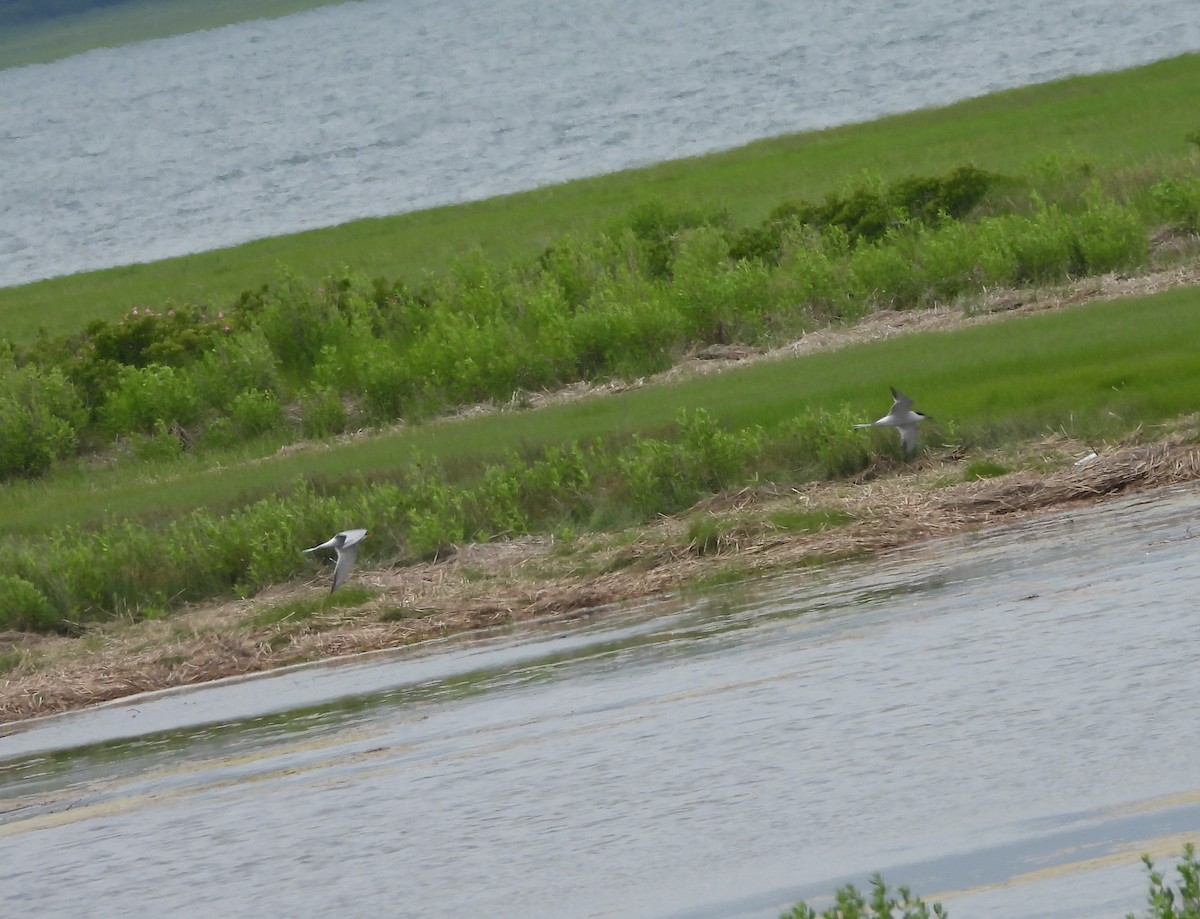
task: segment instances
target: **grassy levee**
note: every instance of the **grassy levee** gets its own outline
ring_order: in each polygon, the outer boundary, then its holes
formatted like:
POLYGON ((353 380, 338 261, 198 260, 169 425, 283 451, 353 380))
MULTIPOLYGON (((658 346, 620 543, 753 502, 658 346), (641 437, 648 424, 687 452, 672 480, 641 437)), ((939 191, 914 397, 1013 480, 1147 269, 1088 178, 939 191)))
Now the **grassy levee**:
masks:
POLYGON ((851 127, 754 144, 738 150, 471 204, 268 240, 226 250, 0 291, 0 339, 0 416, 6 436, 0 443, 0 628, 76 632, 88 620, 160 616, 182 603, 253 593, 306 571, 299 549, 351 524, 377 532, 363 562, 405 563, 437 557, 453 546, 523 534, 616 530, 691 509, 699 498, 763 481, 787 486, 860 474, 881 454, 900 459, 894 432, 853 429, 885 411, 891 384, 905 390, 932 419, 924 428, 925 450, 959 457, 963 448, 1000 471, 1026 442, 1054 431, 1093 443, 1152 438, 1196 409, 1200 291, 1194 288, 823 351, 544 407, 427 422, 470 403, 659 372, 701 346, 732 342, 764 347, 883 308, 978 302, 982 290, 1194 262, 1200 198, 1187 111, 1200 56, 1192 55, 1122 74, 1076 79, 851 127), (367 425, 376 433, 298 445, 367 425), (901 204, 912 189, 925 189, 924 206, 901 204))
MULTIPOLYGON (((0 535, 27 536, 61 526, 93 527, 131 518, 160 524, 202 507, 220 514, 271 493, 287 494, 298 480, 319 481, 325 486, 396 477, 416 457, 467 477, 512 453, 528 455, 552 445, 608 438, 615 442, 669 431, 681 411, 705 410, 722 428, 776 431, 797 415, 817 411, 834 412, 847 408, 867 422, 885 411, 890 384, 902 388, 931 418, 926 439, 937 445, 939 437, 987 448, 1057 430, 1087 441, 1119 438, 1138 426, 1168 421, 1195 410, 1200 386, 1200 290, 1185 288, 1148 297, 1099 303, 987 325, 897 338, 794 358, 764 362, 720 373, 532 410, 501 413, 410 427, 349 442, 245 460, 253 446, 234 457, 205 457, 133 470, 123 467, 65 470, 39 482, 11 483, 0 491, 0 535)), ((891 431, 877 435, 889 444, 891 431)))
POLYGON ((1046 158, 1077 157, 1102 166, 1133 166, 1181 156, 1188 149, 1183 137, 1197 127, 1192 102, 1200 74, 1200 55, 1191 54, 1123 72, 1073 78, 865 123, 762 141, 728 151, 587 179, 473 203, 351 223, 168 260, 66 276, 0 290, 0 334, 14 341, 28 341, 41 327, 53 333, 77 329, 92 318, 114 319, 135 306, 192 303, 219 306, 275 277, 281 267, 311 281, 347 266, 365 274, 415 282, 443 271, 465 253, 478 250, 498 264, 531 257, 568 232, 585 236, 642 200, 724 207, 737 222, 755 223, 785 199, 817 200, 868 169, 886 179, 942 173, 964 163, 999 172, 1019 172, 1046 158))
POLYGON ((276 18, 317 7, 336 4, 347 0, 257 0, 252 4, 239 0, 126 0, 118 3, 32 22, 0 21, 0 69, 38 63, 46 63, 97 48, 116 47, 137 42, 167 37, 254 19, 276 18))

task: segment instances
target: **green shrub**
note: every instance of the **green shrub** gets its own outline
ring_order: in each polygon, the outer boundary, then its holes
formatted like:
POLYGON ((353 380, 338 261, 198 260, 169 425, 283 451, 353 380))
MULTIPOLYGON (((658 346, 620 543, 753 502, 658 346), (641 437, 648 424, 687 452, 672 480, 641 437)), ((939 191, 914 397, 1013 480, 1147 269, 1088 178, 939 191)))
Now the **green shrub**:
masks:
POLYGON ((1139 216, 1133 208, 1122 206, 1094 187, 1089 194, 1088 208, 1075 221, 1079 262, 1075 267, 1075 274, 1092 275, 1137 267, 1146 263, 1148 256, 1147 236, 1139 216))
POLYGON ((349 422, 348 412, 338 392, 330 387, 315 387, 301 392, 299 399, 301 418, 301 430, 306 438, 321 438, 342 433, 346 430, 349 422))
POLYGON ((50 602, 40 589, 32 583, 19 576, 0 573, 0 629, 44 631, 58 630, 62 628, 61 618, 52 607, 50 602))
POLYGON ((286 277, 263 293, 260 304, 255 309, 252 322, 265 338, 283 371, 299 380, 311 374, 326 346, 336 346, 344 337, 349 325, 339 310, 335 284, 327 283, 325 287, 314 289, 291 277, 286 277))
POLYGON ((760 317, 771 306, 770 273, 764 265, 748 262, 731 262, 727 256, 728 248, 724 234, 712 228, 702 228, 684 233, 679 242, 679 252, 674 264, 672 298, 684 320, 684 333, 690 342, 706 343, 755 340, 761 332, 760 317))
POLYGON ((1000 224, 1007 232, 1003 235, 1015 258, 1016 274, 1012 281, 1020 284, 1031 283, 1036 284, 1060 282, 1066 279, 1077 261, 1075 233, 1070 220, 1061 210, 1052 206, 1040 206, 1032 217, 1009 217, 1001 220, 1000 224))
POLYGON ((105 423, 112 433, 151 433, 159 423, 189 425, 198 420, 202 412, 203 402, 194 380, 188 373, 169 366, 150 365, 143 368, 128 366, 120 367, 115 391, 110 395, 104 410, 105 423))
MULTIPOLYGON (((1177 867, 1179 886, 1175 890, 1167 884, 1162 873, 1155 870, 1153 862, 1147 854, 1142 860, 1149 874, 1150 886, 1148 898, 1150 907, 1146 915, 1147 919, 1200 919, 1200 865, 1196 858, 1194 844, 1188 843, 1184 845, 1183 856, 1177 867)), ((1131 912, 1125 919, 1137 919, 1131 912)))
POLYGON ((717 492, 739 481, 754 464, 759 454, 762 434, 758 429, 722 430, 703 409, 690 414, 683 413, 678 417, 679 435, 677 441, 638 437, 616 457, 616 465, 620 475, 620 482, 635 513, 641 517, 677 511, 691 504, 701 495, 717 492))
POLYGON ((1173 227, 1184 232, 1195 233, 1200 232, 1200 177, 1169 178, 1156 183, 1151 189, 1152 199, 1160 214, 1171 223, 1173 227))
POLYGON ((256 437, 278 428, 283 423, 283 409, 276 395, 270 391, 253 389, 241 393, 234 398, 230 407, 230 416, 242 440, 256 437))
POLYGON ((778 289, 777 300, 803 306, 816 313, 838 315, 849 294, 845 272, 845 255, 838 243, 811 230, 795 229, 786 233, 782 241, 778 269, 773 276, 778 289))
POLYGON ((766 467, 788 473, 802 481, 852 476, 868 468, 874 460, 870 439, 854 428, 854 424, 865 420, 851 414, 848 406, 836 411, 811 411, 800 414, 783 423, 771 437, 766 448, 766 467))
POLYGON ((871 894, 869 900, 851 884, 842 887, 835 893, 835 904, 821 913, 801 902, 782 915, 780 919, 931 919, 943 919, 949 915, 940 904, 927 905, 920 897, 914 897, 907 887, 898 888, 899 899, 891 894, 881 876, 877 873, 871 877, 871 894))
POLYGON ((223 320, 211 319, 202 311, 194 307, 169 305, 157 311, 147 307, 134 307, 118 322, 94 321, 86 328, 86 339, 91 353, 97 361, 112 361, 126 366, 143 367, 153 364, 182 366, 208 350, 225 325, 223 320))
MULTIPOLYGON (((169 461, 177 458, 183 453, 185 445, 179 434, 164 422, 160 420, 156 422, 152 433, 134 433, 129 436, 129 444, 132 455, 139 461, 169 461)), ((235 442, 235 437, 223 442, 215 436, 210 442, 222 446, 235 442)))
POLYGON ((0 367, 0 481, 15 477, 34 477, 44 474, 53 462, 73 453, 78 445, 78 432, 86 422, 86 411, 74 388, 58 369, 42 370, 31 365, 17 369, 0 367))
POLYGON ((615 377, 631 378, 663 370, 671 365, 673 351, 683 351, 684 323, 680 313, 667 299, 642 279, 624 276, 602 286, 585 307, 572 314, 567 326, 576 358, 576 374, 580 379, 591 380, 615 377))
POLYGON ((881 243, 874 243, 858 246, 850 256, 848 266, 853 295, 857 298, 877 306, 900 309, 918 306, 926 293, 919 276, 914 269, 913 236, 898 234, 881 243))
POLYGON ((253 390, 278 392, 280 386, 278 363, 265 336, 259 329, 251 328, 240 332, 226 334, 216 340, 212 349, 189 369, 196 388, 207 406, 225 411, 240 393, 253 390))
POLYGON ((613 239, 619 239, 628 231, 636 241, 643 270, 651 279, 666 279, 672 276, 678 238, 683 231, 703 227, 724 227, 728 225, 728 216, 722 212, 669 203, 655 199, 638 204, 609 228, 608 235, 613 239))

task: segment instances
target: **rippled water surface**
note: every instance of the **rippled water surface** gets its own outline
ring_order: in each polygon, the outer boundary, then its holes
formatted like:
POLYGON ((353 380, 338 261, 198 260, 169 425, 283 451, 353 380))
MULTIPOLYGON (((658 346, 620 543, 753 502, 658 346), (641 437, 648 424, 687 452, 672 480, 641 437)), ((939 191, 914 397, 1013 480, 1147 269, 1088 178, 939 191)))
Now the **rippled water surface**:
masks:
POLYGON ((0 71, 0 285, 209 249, 265 236, 483 197, 732 146, 757 138, 859 120, 1072 74, 1117 69, 1200 49, 1200 9, 1193 0, 1008 0, 861 0, 697 0, 688 4, 623 0, 371 0, 83 55, 55 63, 0 71))
POLYGON ((786 575, 589 617, 155 696, 38 722, 0 737, 0 880, 7 915, 151 916, 271 915, 771 918, 797 898, 817 898, 872 871, 946 901, 955 917, 1119 917, 1140 907, 1145 891, 1140 852, 1177 853, 1184 838, 1200 840, 1198 554, 1200 491, 1181 488, 892 553, 875 562, 786 575))

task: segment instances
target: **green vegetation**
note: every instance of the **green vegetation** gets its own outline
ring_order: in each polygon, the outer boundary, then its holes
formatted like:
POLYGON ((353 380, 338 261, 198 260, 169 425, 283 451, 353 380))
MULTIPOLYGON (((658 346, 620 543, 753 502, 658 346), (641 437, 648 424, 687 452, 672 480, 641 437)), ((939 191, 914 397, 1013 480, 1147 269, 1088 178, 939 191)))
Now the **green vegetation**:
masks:
MULTIPOLYGON (((1142 859, 1149 875, 1150 883, 1148 898, 1149 908, 1145 914, 1146 919, 1200 919, 1200 863, 1196 859, 1194 843, 1187 843, 1184 847, 1183 856, 1177 867, 1179 878, 1178 887, 1173 887, 1167 883, 1162 873, 1155 870, 1152 860, 1147 854, 1142 859)), ((1126 919, 1137 919, 1133 914, 1128 914, 1126 919)))
MULTIPOLYGON (((71 278, 2 292, 54 328, 0 342, 0 626, 73 632, 87 621, 160 615, 181 603, 248 592, 315 568, 296 549, 354 522, 379 534, 364 555, 403 560, 436 558, 458 544, 525 534, 617 529, 688 509, 701 497, 766 481, 787 485, 856 475, 903 461, 893 432, 852 429, 884 409, 889 384, 901 385, 933 419, 922 430, 928 451, 991 449, 1058 430, 1093 442, 1116 439, 1194 411, 1200 315, 1192 289, 916 338, 895 339, 524 412, 538 390, 648 376, 705 347, 722 344, 768 346, 878 310, 958 301, 968 310, 981 291, 999 285, 1039 285, 1151 264, 1150 234, 1189 232, 1195 167, 1183 128, 1143 160, 1131 160, 1125 123, 1083 131, 1100 156, 1028 149, 1020 170, 953 162, 938 171, 831 171, 807 181, 820 195, 796 195, 795 168, 823 163, 827 151, 924 145, 914 164, 941 163, 940 144, 993 118, 1058 125, 1067 106, 1086 106, 1083 86, 1111 88, 1119 107, 1123 84, 1108 76, 765 145, 459 208, 400 218, 391 227, 442 225, 422 275, 374 276, 346 266, 315 281, 282 267, 217 300, 192 296, 196 268, 227 257, 249 272, 258 245, 278 245, 284 267, 304 262, 315 240, 351 240, 376 221, 145 267, 71 278), (155 276, 176 294, 123 306, 118 317, 70 302, 78 284, 155 276), (749 203, 717 204, 712 192, 731 171, 756 184, 749 203), (513 410, 463 420, 428 422, 481 401, 513 410), (688 177, 672 194, 656 196, 668 174, 688 177), (529 206, 558 200, 535 229, 529 206), (504 225, 508 249, 485 250, 504 225), (764 165, 765 149, 793 151, 764 165), (302 438, 328 438, 323 445, 291 446, 302 438)), ((1166 99, 1193 76, 1200 58, 1189 57, 1124 75, 1134 85, 1162 84, 1166 99)), ((693 552, 710 555, 739 537, 739 531, 698 517, 688 538, 693 552)), ((845 523, 816 511, 745 525, 807 531, 845 523)), ((975 458, 967 477, 1002 473, 995 460, 975 458)))
POLYGON ((965 481, 974 481, 1003 475, 1011 471, 1008 467, 989 459, 977 459, 969 462, 964 470, 963 477, 965 481))
POLYGON ((252 5, 238 0, 10 0, 0 7, 0 69, 36 63, 46 63, 96 48, 115 47, 136 42, 167 37, 254 19, 278 18, 298 12, 347 0, 256 0, 252 5))
POLYGON ((901 377, 907 392, 936 394, 936 401, 919 403, 936 418, 925 434, 929 444, 994 446, 1060 429, 1086 440, 1118 439, 1139 425, 1167 421, 1193 410, 1200 368, 1192 345, 1200 331, 1196 291, 1185 289, 1134 301, 1117 301, 933 335, 889 340, 783 362, 767 362, 724 374, 546 409, 419 426, 325 450, 310 450, 222 468, 130 476, 126 462, 105 470, 7 487, 0 495, 4 530, 12 534, 0 542, 0 564, 14 609, 54 610, 54 622, 18 620, 9 624, 73 629, 78 622, 257 588, 294 576, 309 564, 295 550, 352 521, 382 535, 368 550, 413 558, 434 557, 452 545, 531 532, 618 527, 685 509, 702 496, 763 480, 791 483, 855 474, 880 461, 899 462, 898 445, 887 431, 854 431, 852 422, 878 413, 890 380, 901 377), (47 602, 28 605, 31 588, 47 602), (47 529, 48 515, 61 524, 47 529))
POLYGON ((415 287, 477 250, 490 265, 529 261, 563 236, 590 237, 631 208, 648 201, 728 213, 734 226, 755 226, 784 201, 818 202, 867 172, 891 183, 913 176, 942 176, 964 164, 1008 176, 1036 172, 1045 179, 1088 185, 1088 172, 1160 172, 1192 150, 1185 138, 1197 129, 1193 100, 1200 75, 1200 55, 1187 55, 1128 71, 1069 79, 861 124, 761 141, 737 149, 569 183, 475 203, 353 223, 185 257, 70 276, 0 290, 0 314, 7 337, 26 342, 43 326, 51 332, 81 328, 94 318, 117 320, 135 307, 192 304, 217 312, 244 291, 258 288, 283 265, 310 286, 350 265, 359 276, 391 278, 415 287))
POLYGON ((303 598, 268 607, 254 616, 248 624, 255 627, 274 625, 286 622, 291 623, 303 623, 319 615, 346 609, 353 609, 368 601, 373 595, 371 591, 361 586, 350 585, 335 593, 326 593, 316 598, 303 598))
MULTIPOLYGON (((940 904, 928 905, 904 886, 898 889, 899 898, 891 894, 879 873, 871 877, 870 897, 865 897, 852 883, 836 891, 834 905, 820 912, 801 902, 782 915, 780 919, 926 919, 950 915, 940 904)), ((1200 919, 1200 864, 1196 860, 1194 844, 1189 843, 1184 846, 1183 856, 1177 867, 1179 878, 1178 886, 1173 888, 1154 867, 1149 855, 1142 858, 1149 875, 1149 908, 1144 915, 1146 919, 1200 919)), ((1138 919, 1130 912, 1125 919, 1138 919)))
POLYGON ((949 915, 939 903, 929 907, 920 897, 914 897, 907 887, 898 888, 899 900, 891 893, 880 875, 876 873, 872 876, 870 898, 865 897, 853 884, 845 885, 836 892, 834 905, 819 913, 805 903, 800 903, 782 915, 780 919, 929 919, 933 917, 940 919, 949 915))

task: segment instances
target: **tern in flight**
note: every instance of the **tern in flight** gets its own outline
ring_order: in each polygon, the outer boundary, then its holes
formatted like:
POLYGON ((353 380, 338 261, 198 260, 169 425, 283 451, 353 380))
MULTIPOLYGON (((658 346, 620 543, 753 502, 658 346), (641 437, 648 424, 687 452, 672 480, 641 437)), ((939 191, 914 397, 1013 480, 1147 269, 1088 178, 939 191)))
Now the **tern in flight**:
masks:
POLYGON ((917 424, 928 416, 912 410, 912 400, 891 386, 891 391, 894 401, 888 414, 874 422, 863 424, 856 424, 854 428, 883 427, 895 427, 899 432, 902 450, 906 455, 915 451, 917 446, 917 424))
POLYGON ((334 549, 338 555, 334 571, 331 593, 337 589, 346 579, 356 561, 359 543, 369 535, 366 529, 351 529, 340 532, 324 543, 304 550, 304 552, 309 553, 324 549, 334 549))

